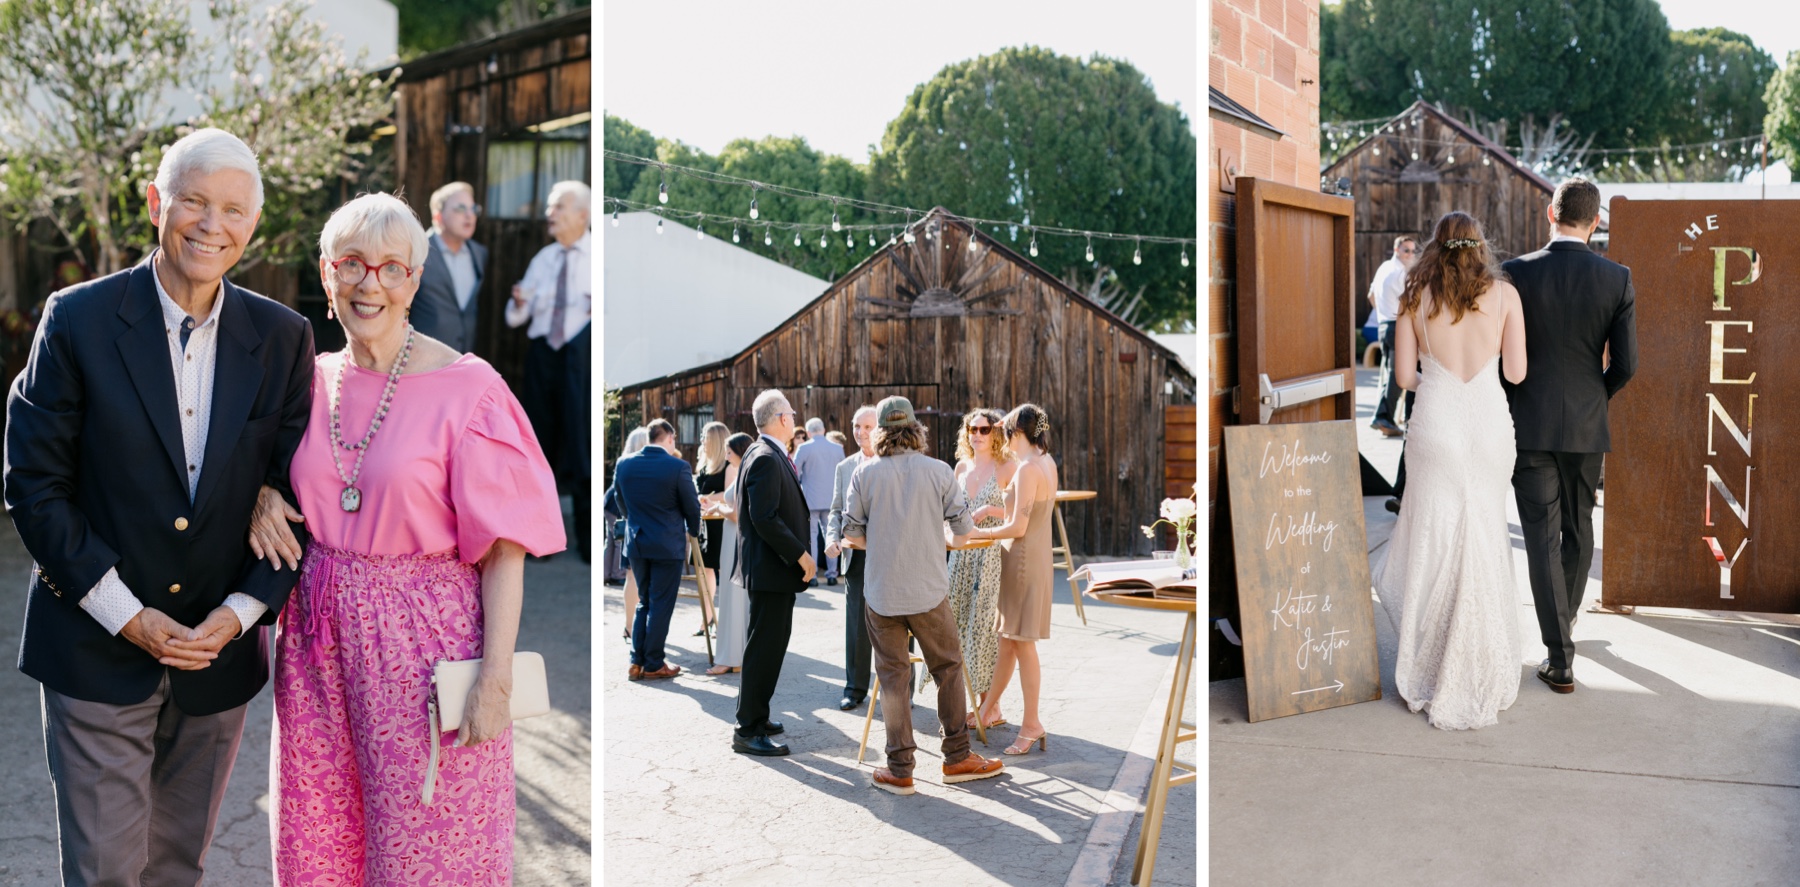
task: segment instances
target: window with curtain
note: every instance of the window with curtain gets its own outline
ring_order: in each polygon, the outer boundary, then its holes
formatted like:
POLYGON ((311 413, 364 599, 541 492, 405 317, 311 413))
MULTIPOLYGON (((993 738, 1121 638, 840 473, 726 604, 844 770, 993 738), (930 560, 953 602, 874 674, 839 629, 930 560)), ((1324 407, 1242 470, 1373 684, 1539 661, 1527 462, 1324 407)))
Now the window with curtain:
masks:
POLYGON ((588 182, 590 178, 588 125, 580 124, 562 128, 540 135, 521 133, 526 138, 490 142, 488 146, 488 167, 486 209, 491 217, 505 219, 541 219, 552 186, 558 181, 573 180, 588 182))

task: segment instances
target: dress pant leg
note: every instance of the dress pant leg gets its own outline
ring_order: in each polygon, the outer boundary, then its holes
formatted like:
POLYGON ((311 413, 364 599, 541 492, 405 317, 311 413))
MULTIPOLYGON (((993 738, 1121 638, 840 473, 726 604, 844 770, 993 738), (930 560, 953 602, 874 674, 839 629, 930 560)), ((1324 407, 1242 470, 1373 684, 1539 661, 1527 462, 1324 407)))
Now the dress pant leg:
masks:
POLYGON ((791 634, 795 593, 750 589, 748 630, 741 676, 737 712, 737 734, 745 737, 765 735, 772 697, 777 685, 791 634))
POLYGON ((638 615, 633 626, 633 663, 640 665, 647 671, 656 671, 665 667, 666 640, 679 592, 679 584, 682 573, 682 560, 632 558, 632 568, 640 590, 638 615))
POLYGON ((937 710, 943 739, 942 752, 944 764, 955 764, 969 755, 968 701, 963 676, 964 660, 956 621, 948 600, 944 600, 928 611, 907 617, 907 622, 937 689, 937 710))
POLYGON ((1397 382, 1394 357, 1394 322, 1379 324, 1378 329, 1382 347, 1381 386, 1375 416, 1376 420, 1393 421, 1396 407, 1401 389, 1397 382))
POLYGON ((1521 450, 1518 454, 1512 479, 1517 507, 1520 514, 1528 561, 1528 573, 1541 635, 1551 666, 1566 669, 1572 662, 1575 649, 1568 630, 1570 612, 1563 558, 1564 534, 1563 528, 1562 483, 1559 475, 1556 453, 1521 450))
POLYGON ((845 630, 846 652, 846 671, 845 694, 853 698, 865 697, 868 691, 871 668, 871 643, 864 614, 865 606, 862 564, 863 553, 849 549, 844 555, 846 583, 846 617, 845 630))
POLYGON ((560 362, 558 352, 548 346, 542 337, 530 339, 525 357, 522 389, 519 393, 522 406, 549 464, 561 481, 560 456, 562 437, 557 406, 560 383, 560 362))
POLYGON ((912 775, 915 750, 911 717, 912 687, 908 638, 907 617, 886 617, 865 606, 864 613, 872 650, 876 678, 880 683, 880 701, 886 737, 885 750, 887 768, 895 777, 906 778, 912 775))
POLYGON ((1593 558, 1594 540, 1592 514, 1604 453, 1558 453, 1557 458, 1561 487, 1562 521, 1565 532, 1562 558, 1568 607, 1571 614, 1578 613, 1584 598, 1587 581, 1593 558))
POLYGON ((217 823, 219 811, 237 753, 247 713, 247 705, 203 717, 181 713, 170 696, 161 709, 155 737, 157 752, 152 768, 149 862, 142 880, 142 887, 193 887, 201 883, 206 853, 217 823))

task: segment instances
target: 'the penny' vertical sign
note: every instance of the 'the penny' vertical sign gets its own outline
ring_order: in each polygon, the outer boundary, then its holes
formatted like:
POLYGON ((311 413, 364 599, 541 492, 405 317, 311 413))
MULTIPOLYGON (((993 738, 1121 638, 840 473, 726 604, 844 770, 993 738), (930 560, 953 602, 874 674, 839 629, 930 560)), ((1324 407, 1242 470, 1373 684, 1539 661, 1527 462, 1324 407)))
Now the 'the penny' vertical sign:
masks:
POLYGON ((1790 517, 1793 502, 1800 501, 1800 458, 1800 403, 1790 396, 1800 357, 1800 201, 1637 201, 1617 198, 1612 202, 1609 257, 1630 267, 1636 296, 1637 370, 1631 381, 1610 403, 1612 449, 1606 467, 1603 601, 1607 604, 1800 613, 1800 528, 1790 517))
POLYGON ((1237 579, 1250 722, 1381 698, 1381 692, 1355 430, 1350 421, 1224 427, 1224 456, 1237 579))

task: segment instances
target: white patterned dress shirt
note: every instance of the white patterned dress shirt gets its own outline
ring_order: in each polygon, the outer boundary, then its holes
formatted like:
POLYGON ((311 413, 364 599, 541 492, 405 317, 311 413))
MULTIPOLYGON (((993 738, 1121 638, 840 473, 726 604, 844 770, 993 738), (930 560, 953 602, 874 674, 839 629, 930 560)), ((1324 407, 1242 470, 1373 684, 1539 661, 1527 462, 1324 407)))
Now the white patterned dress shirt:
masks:
MULTIPOLYGON (((565 247, 559 242, 553 242, 534 255, 520 284, 526 302, 521 306, 510 298, 506 301, 505 316, 508 327, 518 327, 530 323, 526 333, 529 339, 544 337, 549 331, 554 308, 557 280, 564 261, 565 247)), ((587 231, 566 253, 568 263, 567 294, 564 323, 565 341, 572 340, 591 322, 591 247, 592 231, 587 231)))
MULTIPOLYGON (((153 276, 164 320, 177 396, 191 504, 197 492, 210 423, 222 298, 215 297, 210 315, 203 321, 195 321, 169 297, 153 267, 153 276), (181 334, 185 324, 193 325, 184 349, 181 334)), ((114 636, 145 607, 121 580, 115 567, 109 570, 79 604, 114 636)), ((235 612, 241 622, 239 637, 258 621, 267 610, 265 604, 241 592, 229 595, 224 604, 235 612)))

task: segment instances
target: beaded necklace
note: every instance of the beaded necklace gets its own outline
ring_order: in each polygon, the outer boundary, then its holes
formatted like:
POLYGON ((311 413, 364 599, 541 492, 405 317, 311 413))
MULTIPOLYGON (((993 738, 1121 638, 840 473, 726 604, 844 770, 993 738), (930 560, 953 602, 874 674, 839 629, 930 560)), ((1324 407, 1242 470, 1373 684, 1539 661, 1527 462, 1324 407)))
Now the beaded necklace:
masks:
POLYGON ((340 404, 343 377, 346 369, 353 359, 349 345, 345 348, 343 360, 333 377, 330 404, 330 433, 331 449, 338 474, 345 487, 340 499, 341 508, 346 512, 353 513, 358 511, 362 502, 362 491, 356 486, 367 450, 391 407, 399 379, 408 361, 414 340, 413 326, 406 325, 406 337, 402 350, 390 371, 370 427, 361 440, 353 444, 344 442, 341 429, 340 404), (357 454, 354 470, 347 475, 341 460, 340 449, 355 450, 357 454))

